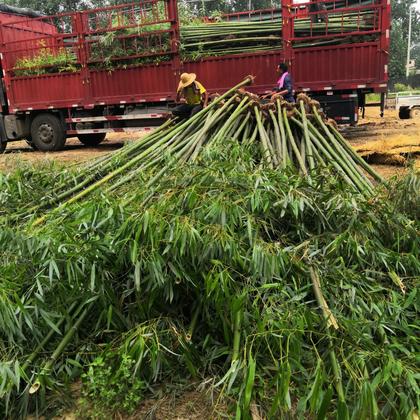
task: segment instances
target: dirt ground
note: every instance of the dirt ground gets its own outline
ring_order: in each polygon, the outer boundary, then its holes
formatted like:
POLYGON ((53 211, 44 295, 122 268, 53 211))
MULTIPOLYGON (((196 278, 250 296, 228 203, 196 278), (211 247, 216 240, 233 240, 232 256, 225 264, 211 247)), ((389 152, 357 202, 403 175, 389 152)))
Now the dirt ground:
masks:
POLYGON ((365 118, 360 120, 358 126, 343 129, 343 135, 351 144, 358 153, 365 158, 378 173, 387 178, 396 175, 404 174, 411 162, 418 169, 420 169, 420 119, 400 120, 395 110, 386 110, 384 118, 380 117, 379 108, 367 108, 365 118))
MULTIPOLYGON (((414 159, 416 167, 420 169, 420 120, 399 120, 395 110, 387 110, 383 119, 379 117, 379 108, 368 108, 365 119, 360 120, 358 127, 348 127, 343 130, 344 135, 361 155, 365 157, 380 174, 386 177, 404 173, 410 160, 414 159)), ((81 144, 76 138, 68 139, 64 150, 51 153, 36 152, 24 141, 9 143, 5 153, 0 156, 0 171, 8 171, 13 169, 19 161, 41 162, 47 160, 54 160, 66 164, 87 161, 120 148, 127 142, 139 139, 144 133, 112 133, 100 146, 89 148, 81 144)))
POLYGON ((96 147, 87 147, 80 143, 77 138, 68 138, 64 150, 56 152, 50 152, 46 153, 33 150, 25 141, 20 141, 8 143, 7 148, 4 154, 0 156, 0 170, 11 170, 19 161, 40 162, 49 160, 53 160, 65 163, 77 163, 92 160, 102 155, 116 150, 122 147, 127 141, 134 141, 145 134, 140 133, 115 133, 109 134, 103 143, 96 147))
MULTIPOLYGON (((163 392, 157 392, 156 398, 152 399, 146 399, 131 416, 119 413, 114 413, 107 415, 103 413, 99 414, 92 408, 92 410, 85 407, 82 412, 76 407, 72 410, 64 412, 60 415, 48 419, 53 420, 79 420, 89 418, 94 418, 98 419, 105 418, 112 420, 201 420, 214 419, 214 420, 227 418, 228 407, 218 401, 217 395, 208 390, 204 390, 203 386, 198 384, 186 384, 187 391, 180 393, 176 393, 172 390, 166 390, 163 392)), ((251 410, 256 414, 252 416, 254 420, 262 420, 257 407, 251 406, 251 410)), ((36 418, 31 416, 25 420, 47 420, 47 417, 36 418)), ((76 397, 74 401, 79 401, 76 397)))

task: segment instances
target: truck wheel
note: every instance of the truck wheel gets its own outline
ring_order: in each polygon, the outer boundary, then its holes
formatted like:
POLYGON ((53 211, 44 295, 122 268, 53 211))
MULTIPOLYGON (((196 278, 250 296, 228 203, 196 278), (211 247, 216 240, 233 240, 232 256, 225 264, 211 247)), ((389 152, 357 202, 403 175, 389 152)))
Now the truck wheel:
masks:
POLYGON ((35 117, 31 125, 31 136, 32 142, 35 148, 41 151, 55 151, 60 150, 63 148, 66 141, 65 130, 58 117, 52 114, 44 113, 46 114, 41 114, 35 117))
POLYGON ((100 144, 106 137, 106 133, 95 133, 91 134, 82 134, 78 135, 78 138, 80 142, 87 146, 96 146, 100 144))
POLYGON ((4 152, 6 148, 7 144, 6 142, 2 142, 0 139, 0 154, 4 152))
POLYGON ((416 119, 420 118, 420 107, 413 107, 410 111, 410 118, 415 119, 416 119))
POLYGON ((410 110, 407 108, 400 108, 399 111, 399 118, 402 119, 409 119, 410 117, 410 110))

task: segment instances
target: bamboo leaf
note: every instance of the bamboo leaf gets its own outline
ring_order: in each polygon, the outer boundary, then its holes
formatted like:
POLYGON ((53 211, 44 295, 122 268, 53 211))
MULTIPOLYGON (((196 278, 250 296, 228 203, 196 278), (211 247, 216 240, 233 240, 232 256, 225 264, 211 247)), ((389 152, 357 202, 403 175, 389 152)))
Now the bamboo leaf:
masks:
POLYGON ((322 385, 324 381, 322 362, 319 359, 315 372, 315 379, 311 390, 308 396, 308 398, 310 405, 311 411, 314 413, 318 411, 318 408, 322 402, 321 399, 322 385))
POLYGON ((324 393, 320 407, 317 414, 317 420, 323 420, 327 418, 329 408, 331 404, 331 401, 333 393, 333 387, 330 385, 325 393, 324 393))
POLYGON ((256 361, 253 358, 251 353, 250 352, 248 362, 247 377, 245 389, 244 394, 243 411, 248 413, 250 406, 255 378, 256 365, 256 361))

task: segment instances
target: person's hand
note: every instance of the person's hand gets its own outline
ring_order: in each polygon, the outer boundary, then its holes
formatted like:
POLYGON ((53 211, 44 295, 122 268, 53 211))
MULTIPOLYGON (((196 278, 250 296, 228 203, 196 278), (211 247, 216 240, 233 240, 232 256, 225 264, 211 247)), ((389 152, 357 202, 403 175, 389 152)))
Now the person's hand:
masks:
POLYGON ((180 98, 179 103, 182 104, 186 104, 187 102, 185 98, 180 98))

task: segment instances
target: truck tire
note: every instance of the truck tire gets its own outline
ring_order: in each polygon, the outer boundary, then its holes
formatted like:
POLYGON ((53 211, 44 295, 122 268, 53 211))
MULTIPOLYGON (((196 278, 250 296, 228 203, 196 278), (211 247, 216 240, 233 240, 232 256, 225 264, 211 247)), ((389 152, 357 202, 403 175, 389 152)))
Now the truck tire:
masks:
POLYGON ((0 139, 0 154, 4 152, 6 148, 7 144, 6 142, 2 142, 0 139))
POLYGON ((96 146, 100 144, 106 137, 106 133, 95 133, 91 134, 82 134, 78 135, 78 138, 80 142, 87 146, 96 146))
POLYGON ((410 110, 407 108, 400 108, 399 111, 399 118, 402 119, 409 119, 410 117, 410 110))
POLYGON ((410 118, 413 119, 419 119, 420 117, 420 107, 413 107, 410 111, 410 118))
POLYGON ((36 116, 32 122, 31 127, 31 139, 35 149, 42 151, 54 151, 61 150, 64 146, 66 139, 65 130, 63 125, 58 117, 49 113, 45 113, 36 116))

